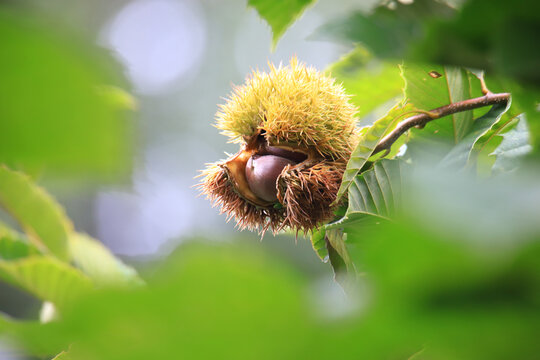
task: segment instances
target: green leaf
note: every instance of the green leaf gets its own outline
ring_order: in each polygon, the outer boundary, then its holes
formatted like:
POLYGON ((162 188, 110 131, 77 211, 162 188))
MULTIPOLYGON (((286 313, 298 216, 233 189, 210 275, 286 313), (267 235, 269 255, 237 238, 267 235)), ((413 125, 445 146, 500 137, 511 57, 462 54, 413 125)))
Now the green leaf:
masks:
MULTIPOLYGON (((411 101, 418 109, 429 111, 442 106, 471 98, 470 87, 470 81, 465 70, 451 67, 446 67, 435 65, 405 63, 402 67, 402 75, 405 81, 405 97, 411 101)), ((454 114, 445 119, 429 122, 425 128, 415 133, 415 137, 428 138, 432 140, 445 141, 457 144, 469 131, 473 123, 472 110, 454 114)))
MULTIPOLYGON (((477 140, 475 144, 469 160, 471 164, 476 163, 478 175, 491 176, 493 164, 497 158, 490 154, 500 145, 502 138, 500 135, 509 131, 517 124, 519 115, 526 111, 516 101, 517 96, 513 92, 511 95, 511 105, 507 110, 493 126, 490 130, 477 140)), ((507 80, 502 80, 498 78, 492 77, 485 79, 489 90, 494 93, 498 93, 509 92, 512 83, 507 80)), ((478 118, 484 115, 490 109, 485 107, 474 110, 474 117, 478 118)), ((479 74, 475 74, 471 71, 470 76, 476 76, 483 75, 483 71, 479 74)), ((479 85, 479 82, 470 82, 474 86, 479 85)), ((478 86, 478 90, 474 96, 480 96, 483 94, 477 94, 480 90, 478 86)))
POLYGON ((355 179, 358 174, 363 168, 371 157, 376 146, 386 133, 395 127, 403 115, 414 111, 414 107, 411 103, 404 105, 399 103, 395 106, 382 118, 378 120, 371 126, 363 131, 358 144, 352 153, 343 177, 341 185, 338 192, 336 202, 344 195, 355 179))
POLYGON ((21 234, 19 234, 15 231, 8 228, 0 222, 0 260, 11 260, 15 259, 22 258, 32 255, 36 255, 40 253, 38 249, 34 246, 21 234))
POLYGON ((325 226, 326 236, 332 248, 337 254, 333 255, 329 248, 330 261, 338 280, 340 272, 354 273, 355 265, 349 253, 345 239, 345 235, 361 233, 365 229, 383 220, 388 220, 397 214, 401 208, 402 176, 402 161, 384 159, 375 162, 372 168, 356 176, 348 191, 348 207, 344 216, 340 219, 325 226), (341 260, 337 259, 336 255, 340 256, 341 260))
POLYGON ((272 48, 275 48, 279 39, 290 25, 300 16, 307 6, 314 2, 314 0, 248 0, 248 6, 254 7, 262 18, 270 25, 273 34, 272 41, 272 48))
POLYGON ((58 353, 69 346, 64 338, 61 342, 52 335, 58 327, 57 322, 43 323, 33 320, 16 320, 4 315, 0 311, 0 334, 2 335, 3 341, 7 340, 10 345, 12 340, 16 340, 14 344, 17 349, 28 355, 31 354, 40 358, 50 358, 50 355, 58 353))
POLYGON ((525 117, 524 115, 519 115, 516 127, 501 135, 503 139, 501 143, 492 154, 496 156, 496 160, 493 166, 493 170, 495 173, 512 171, 518 167, 519 163, 517 160, 532 151, 532 147, 530 143, 530 135, 525 117))
POLYGON ((314 250, 317 254, 321 260, 325 262, 328 261, 328 251, 326 247, 325 238, 325 231, 324 227, 321 227, 321 228, 314 230, 310 238, 310 241, 314 250))
POLYGON ((508 89, 512 95, 512 102, 517 105, 517 109, 522 111, 525 113, 528 125, 530 129, 531 144, 533 147, 533 154, 536 159, 540 159, 540 86, 536 87, 528 86, 523 86, 513 83, 510 84, 508 89))
POLYGON ((359 43, 367 47, 376 55, 380 57, 400 58, 407 53, 410 43, 423 37, 424 33, 423 21, 439 18, 447 18, 453 15, 455 10, 440 2, 431 0, 416 0, 410 4, 404 4, 398 1, 388 2, 378 7, 369 15, 358 12, 333 21, 320 27, 311 38, 322 40, 329 40, 341 42, 346 44, 359 43))
POLYGON ((327 241, 327 247, 329 260, 334 272, 335 279, 343 286, 345 286, 349 275, 353 275, 355 272, 355 268, 348 251, 345 242, 346 235, 342 229, 333 228, 331 229, 326 229, 325 234, 325 241, 327 241))
POLYGON ((347 211, 344 217, 338 222, 329 224, 330 228, 340 227, 347 228, 354 224, 358 229, 360 221, 367 216, 379 219, 387 220, 395 216, 401 208, 402 174, 402 161, 384 159, 374 163, 372 168, 356 176, 349 189, 348 195, 349 199, 349 203, 347 211))
POLYGON ((40 173, 44 170, 56 175, 97 175, 108 177, 126 173, 131 161, 129 137, 133 123, 128 122, 126 108, 130 101, 116 89, 127 86, 122 71, 105 51, 96 47, 93 40, 75 37, 69 30, 53 26, 57 21, 46 21, 27 12, 16 12, 17 7, 3 6, 0 10, 0 32, 2 40, 2 54, 0 61, 0 96, 1 102, 0 113, 0 163, 32 173, 40 173))
POLYGON ((497 104, 492 107, 489 112, 480 118, 475 120, 472 128, 468 135, 449 152, 441 162, 441 165, 454 167, 458 168, 462 168, 471 163, 471 160, 473 148, 476 142, 484 135, 499 121, 502 116, 510 106, 510 103, 506 104, 497 104))
POLYGON ((330 75, 342 83, 347 93, 351 95, 351 100, 358 108, 357 116, 361 118, 368 114, 380 106, 392 99, 402 95, 403 81, 400 75, 399 67, 394 63, 380 61, 373 58, 368 51, 361 47, 357 48, 327 69, 330 75))
POLYGON ((503 139, 501 135, 509 131, 514 128, 518 121, 519 114, 515 114, 515 108, 512 97, 512 105, 491 128, 490 130, 477 140, 470 154, 469 159, 469 164, 476 164, 479 175, 491 175, 493 165, 496 159, 496 157, 492 155, 492 152, 499 146, 503 139))
POLYGON ((78 233, 74 233, 70 239, 70 252, 76 266, 92 279, 95 284, 99 286, 134 286, 143 284, 142 280, 138 277, 136 271, 132 268, 126 265, 112 254, 103 244, 87 235, 78 233))
POLYGON ((72 224, 59 204, 44 190, 32 182, 29 177, 19 172, 13 171, 0 164, 0 204, 17 220, 28 237, 40 250, 49 252, 63 260, 68 260, 68 237, 72 229, 72 224))
POLYGON ((88 293, 92 288, 92 284, 90 280, 78 270, 52 257, 44 256, 31 256, 24 258, 10 261, 0 260, 0 278, 7 282, 19 287, 44 301, 50 301, 60 308, 64 307, 80 296, 88 293))

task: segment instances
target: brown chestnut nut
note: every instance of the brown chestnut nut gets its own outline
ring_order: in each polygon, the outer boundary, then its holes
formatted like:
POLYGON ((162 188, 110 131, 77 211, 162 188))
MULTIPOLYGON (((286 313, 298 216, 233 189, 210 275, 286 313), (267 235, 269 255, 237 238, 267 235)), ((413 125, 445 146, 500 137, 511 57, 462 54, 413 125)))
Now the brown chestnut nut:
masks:
POLYGON ((253 155, 247 162, 245 171, 248 184, 251 190, 255 195, 264 200, 270 202, 277 202, 277 193, 276 182, 283 169, 288 165, 295 165, 295 162, 279 156, 271 155, 265 155, 261 156, 253 155))

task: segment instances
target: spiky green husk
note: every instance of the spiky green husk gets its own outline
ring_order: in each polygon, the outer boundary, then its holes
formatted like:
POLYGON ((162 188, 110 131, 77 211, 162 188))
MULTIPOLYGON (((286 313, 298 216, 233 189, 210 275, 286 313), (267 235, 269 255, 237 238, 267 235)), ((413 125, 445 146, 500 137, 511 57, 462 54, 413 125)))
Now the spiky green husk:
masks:
POLYGON ((288 66, 270 67, 270 73, 254 71, 244 85, 235 87, 233 93, 217 114, 217 127, 234 142, 243 143, 257 131, 262 130, 270 145, 283 144, 294 144, 301 148, 314 147, 322 156, 334 159, 343 158, 350 154, 356 142, 357 134, 355 119, 356 108, 351 104, 341 85, 335 83, 333 79, 322 74, 312 67, 307 67, 293 58, 288 66))

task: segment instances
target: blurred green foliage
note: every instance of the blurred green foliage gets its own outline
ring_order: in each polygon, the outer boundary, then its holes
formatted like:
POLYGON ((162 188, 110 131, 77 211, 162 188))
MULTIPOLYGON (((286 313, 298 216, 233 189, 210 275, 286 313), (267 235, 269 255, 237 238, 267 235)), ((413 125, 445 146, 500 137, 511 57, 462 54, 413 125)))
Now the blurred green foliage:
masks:
POLYGON ((73 35, 66 35, 62 28, 58 27, 35 15, 23 13, 5 5, 0 8, 0 37, 2 41, 2 55, 0 59, 0 156, 0 162, 35 174, 45 171, 54 175, 100 176, 109 178, 113 175, 126 174, 130 165, 131 129, 126 110, 134 105, 120 88, 125 88, 126 84, 119 70, 104 51, 90 45, 83 39, 73 35))
MULTIPOLYGON (((0 165, 0 205, 19 223, 21 232, 0 223, 0 280, 20 288, 53 307, 52 321, 23 321, 0 315, 2 339, 29 356, 77 360, 194 358, 199 359, 461 359, 537 359, 540 352, 540 227, 536 218, 540 210, 540 176, 527 157, 531 138, 540 136, 536 112, 537 94, 528 90, 538 84, 528 59, 514 62, 489 35, 500 34, 499 24, 515 24, 515 19, 527 19, 504 39, 511 41, 513 36, 528 36, 518 47, 530 41, 538 12, 527 14, 519 1, 512 11, 507 2, 471 0, 458 10, 435 1, 417 0, 412 6, 387 0, 371 14, 358 14, 324 28, 331 36, 364 43, 328 70, 342 82, 360 109, 359 117, 383 111, 387 114, 362 130, 360 142, 349 162, 340 195, 348 196, 348 206, 337 212, 335 221, 320 228, 312 237, 313 248, 324 261, 329 261, 342 288, 328 281, 319 286, 292 264, 265 253, 258 244, 196 242, 184 245, 142 280, 134 270, 117 259, 98 241, 76 231, 61 206, 29 177, 11 167, 33 171, 44 168, 63 173, 110 173, 126 167, 129 129, 122 109, 133 108, 133 99, 117 88, 124 84, 116 71, 89 44, 77 45, 40 22, 0 7, 0 32, 5 39, 6 56, 0 57, 0 74, 7 80, 0 83, 0 161, 10 166, 0 165), (431 122, 426 129, 413 129, 384 159, 372 153, 379 140, 408 115, 479 95, 478 73, 446 64, 482 67, 513 79, 487 78, 494 91, 517 90, 515 103, 486 110, 465 112, 431 122), (414 51, 439 40, 449 46, 431 47, 423 53, 414 51), (452 57, 438 57, 442 50, 463 48, 471 51, 452 52, 452 57), (400 68, 384 56, 409 58, 400 68), (481 181, 474 176, 481 169, 483 174, 498 175, 481 181), (409 151, 397 157, 397 148, 406 143, 409 151), (398 102, 389 112, 387 104, 398 102), (480 23, 486 32, 476 32, 480 23), (522 185, 527 177, 532 185, 522 185)), ((293 3, 249 1, 272 26, 275 42, 310 1, 293 3)))
POLYGON ((343 359, 405 359, 415 354, 420 359, 534 359, 540 348, 536 342, 540 320, 538 312, 540 276, 537 258, 540 248, 534 244, 493 259, 482 252, 471 252, 470 247, 449 235, 443 241, 416 224, 386 224, 367 228, 362 234, 351 238, 351 254, 366 275, 361 278, 363 286, 355 299, 361 306, 339 318, 323 317, 334 309, 316 307, 315 299, 325 294, 310 291, 307 279, 281 261, 263 254, 255 245, 209 245, 193 244, 185 246, 149 279, 149 286, 137 289, 101 291, 86 297, 62 314, 62 321, 44 325, 32 323, 3 324, 7 333, 17 334, 24 347, 40 354, 51 354, 71 346, 70 354, 73 358, 92 359, 199 358, 203 359, 304 358, 324 359, 331 356, 343 359))

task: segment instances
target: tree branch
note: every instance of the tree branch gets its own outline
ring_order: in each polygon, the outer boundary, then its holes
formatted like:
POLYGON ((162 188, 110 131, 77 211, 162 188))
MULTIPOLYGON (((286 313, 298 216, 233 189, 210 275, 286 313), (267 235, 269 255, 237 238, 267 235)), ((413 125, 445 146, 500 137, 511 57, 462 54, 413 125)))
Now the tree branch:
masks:
POLYGON ((486 91, 485 95, 481 97, 469 99, 440 107, 411 117, 398 124, 398 126, 381 140, 374 149, 372 155, 385 150, 389 151, 394 142, 409 129, 413 127, 422 128, 430 121, 456 113, 471 110, 482 107, 502 103, 507 103, 510 98, 510 93, 500 93, 496 94, 486 91))

